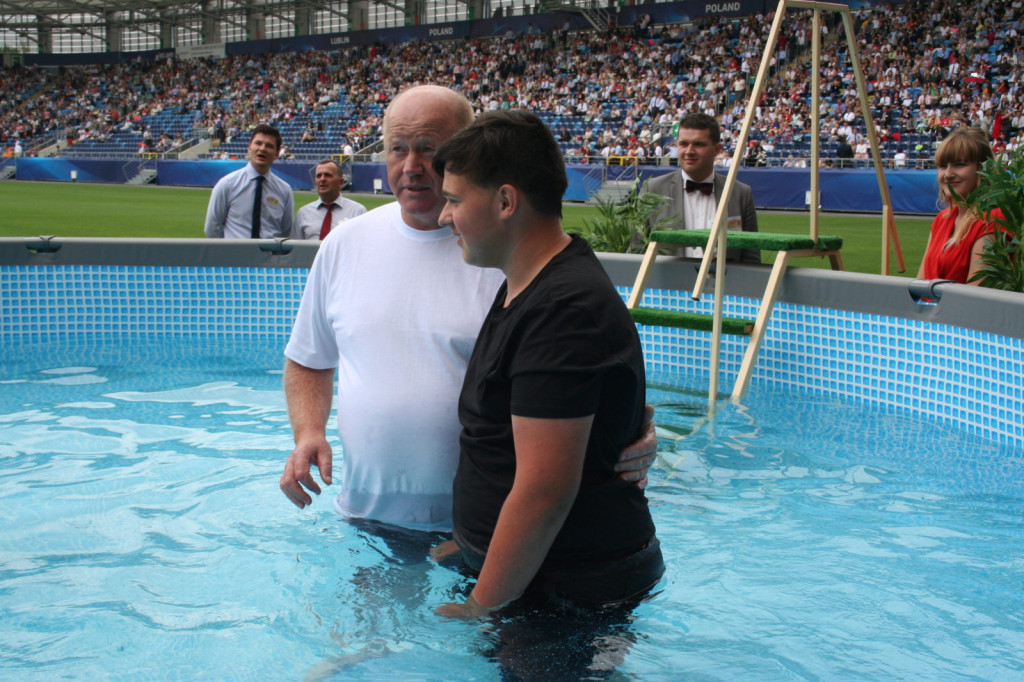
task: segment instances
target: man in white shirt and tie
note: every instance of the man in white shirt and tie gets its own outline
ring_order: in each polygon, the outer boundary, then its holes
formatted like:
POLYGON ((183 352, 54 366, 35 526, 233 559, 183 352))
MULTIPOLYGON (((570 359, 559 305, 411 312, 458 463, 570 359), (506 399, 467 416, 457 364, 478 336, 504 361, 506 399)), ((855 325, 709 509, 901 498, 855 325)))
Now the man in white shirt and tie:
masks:
MULTIPOLYGON (((657 217, 669 221, 658 229, 712 229, 718 201, 725 185, 725 176, 714 172, 715 158, 722 150, 720 125, 714 117, 701 113, 690 113, 679 122, 677 142, 679 172, 673 172, 651 179, 645 190, 668 198, 657 217)), ((744 231, 757 232, 757 218, 751 187, 737 181, 731 193, 727 216, 731 228, 738 223, 744 231)), ((760 252, 755 250, 728 249, 727 261, 760 265, 760 252)), ((687 247, 679 255, 695 258, 702 257, 703 249, 699 247, 687 247)), ((640 246, 638 238, 633 240, 635 248, 640 246)))
POLYGON ((297 214, 292 235, 293 239, 314 240, 323 240, 334 227, 342 222, 365 213, 367 209, 360 203, 340 196, 344 181, 342 169, 339 163, 332 159, 324 159, 318 163, 315 169, 315 183, 320 199, 300 208, 297 214))

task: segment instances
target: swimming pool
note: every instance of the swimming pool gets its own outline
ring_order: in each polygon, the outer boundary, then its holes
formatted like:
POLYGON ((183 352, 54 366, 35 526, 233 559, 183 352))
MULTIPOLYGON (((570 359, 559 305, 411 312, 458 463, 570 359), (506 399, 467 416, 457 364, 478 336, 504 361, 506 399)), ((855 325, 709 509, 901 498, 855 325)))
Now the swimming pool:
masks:
MULTIPOLYGON (((493 652, 503 631, 434 619, 431 609, 465 584, 456 572, 426 562, 395 561, 394 546, 337 518, 326 498, 300 513, 277 490, 276 481, 291 443, 280 387, 281 350, 303 273, 287 269, 69 265, 0 268, 4 300, 0 410, 0 512, 6 528, 0 550, 0 669, 6 678, 437 679, 440 670, 460 679, 499 679, 493 652)), ((1024 465, 1012 418, 979 435, 944 423, 945 398, 934 397, 923 418, 892 402, 867 400, 859 391, 881 390, 871 362, 835 368, 870 384, 828 394, 813 382, 832 376, 812 361, 787 373, 781 355, 769 353, 744 405, 726 405, 708 422, 700 360, 667 358, 684 340, 646 329, 644 342, 653 368, 649 399, 658 405, 662 455, 649 491, 669 570, 661 593, 605 634, 606 658, 632 679, 1016 679, 1024 672, 1024 465), (775 371, 791 383, 765 379, 775 371)), ((817 334, 803 304, 787 304, 781 312, 817 334)), ((1013 373, 1014 338, 999 337, 1008 348, 1003 373, 1013 373)), ((1010 379, 990 370, 986 385, 1000 386, 1010 379)), ((521 664, 545 666, 548 649, 521 664)), ((859 344, 837 339, 835 353, 859 344)))
MULTIPOLYGON (((232 339, 212 345, 206 337, 126 339, 113 334, 81 344, 24 343, 4 346, 0 503, 5 527, 0 576, 0 667, 6 679, 419 679, 433 679, 444 669, 455 679, 498 680, 491 630, 433 618, 432 608, 466 583, 459 573, 424 562, 400 563, 381 539, 339 519, 325 497, 300 513, 275 486, 291 442, 280 386, 280 343, 232 339)), ((662 589, 613 640, 627 649, 618 671, 635 679, 986 679, 1010 679, 1024 670, 1024 537, 1024 478, 1019 453, 969 434, 846 401, 784 391, 757 391, 747 406, 727 406, 706 423, 700 379, 690 391, 653 384, 649 398, 658 406, 663 451, 649 490, 669 570, 662 589), (794 442, 793 430, 810 435, 794 442)))

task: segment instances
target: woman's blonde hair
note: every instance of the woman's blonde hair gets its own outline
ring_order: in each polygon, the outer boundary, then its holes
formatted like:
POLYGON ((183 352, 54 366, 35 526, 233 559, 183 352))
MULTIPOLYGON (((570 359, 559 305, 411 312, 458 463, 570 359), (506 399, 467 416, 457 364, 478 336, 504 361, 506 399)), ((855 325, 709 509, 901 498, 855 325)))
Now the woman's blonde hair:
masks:
MULTIPOLYGON (((980 166, 994 156, 986 134, 982 129, 976 127, 962 126, 953 130, 941 143, 935 154, 935 163, 937 168, 954 163, 976 163, 980 166)), ((947 245, 955 244, 963 238, 972 222, 964 222, 956 227, 947 245)), ((939 179, 939 197, 942 204, 947 205, 954 203, 954 199, 950 193, 950 188, 939 179)), ((964 210, 963 201, 965 197, 958 197, 955 201, 964 210)))

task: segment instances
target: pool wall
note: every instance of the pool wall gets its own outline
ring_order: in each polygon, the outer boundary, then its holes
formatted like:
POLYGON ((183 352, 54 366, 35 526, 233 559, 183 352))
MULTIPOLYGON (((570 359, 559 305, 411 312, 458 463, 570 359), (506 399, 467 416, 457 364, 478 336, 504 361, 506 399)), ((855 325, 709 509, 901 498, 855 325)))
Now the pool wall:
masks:
MULTIPOLYGON (((905 279, 794 267, 786 276, 753 376, 750 391, 766 385, 854 399, 928 415, 989 439, 1024 446, 1024 296, 960 285, 940 286, 938 304, 917 303, 905 279)), ((208 240, 0 239, 0 345, 96 335, 207 334, 217 336, 260 336, 286 340, 317 243, 208 240)), ((711 336, 695 331, 641 326, 648 368, 657 376, 707 376, 711 336)), ((680 310, 712 310, 710 295, 695 303, 689 296, 697 273, 694 263, 662 258, 653 271, 643 305, 680 310)), ((754 318, 768 269, 733 265, 727 273, 726 315, 754 318)), ((639 256, 606 255, 601 259, 623 296, 630 289, 639 265, 639 256)), ((722 390, 731 389, 747 341, 728 337, 722 342, 722 390)))

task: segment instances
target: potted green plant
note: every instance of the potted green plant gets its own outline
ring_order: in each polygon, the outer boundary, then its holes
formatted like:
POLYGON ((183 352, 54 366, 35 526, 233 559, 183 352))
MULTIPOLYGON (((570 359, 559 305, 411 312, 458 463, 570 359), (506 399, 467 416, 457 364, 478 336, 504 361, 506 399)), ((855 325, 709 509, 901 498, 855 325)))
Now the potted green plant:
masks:
POLYGON ((987 287, 1024 293, 1024 259, 1022 255, 1022 234, 1024 230, 1024 154, 1020 149, 1008 154, 999 155, 985 163, 980 173, 982 180, 979 186, 966 200, 978 216, 988 216, 992 210, 998 208, 1003 217, 993 217, 992 222, 1000 226, 1005 232, 1005 238, 988 241, 982 257, 982 267, 972 280, 982 280, 982 285, 987 287))
POLYGON ((649 232, 663 227, 671 220, 666 218, 658 219, 657 214, 669 198, 651 192, 643 191, 641 181, 637 179, 626 197, 620 201, 598 197, 597 201, 598 217, 585 219, 583 228, 571 230, 581 235, 598 252, 627 253, 641 251, 646 248, 649 232), (642 240, 642 248, 636 248, 633 242, 634 235, 639 235, 642 240))

